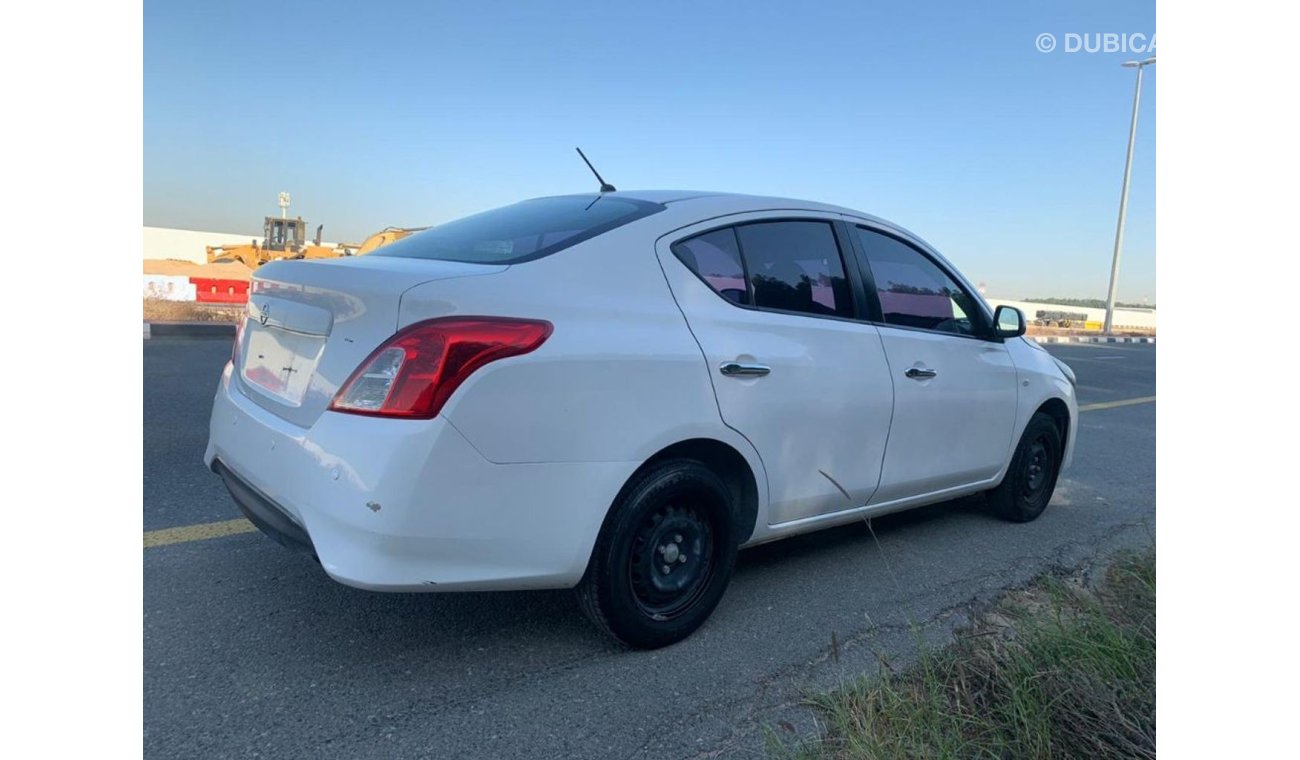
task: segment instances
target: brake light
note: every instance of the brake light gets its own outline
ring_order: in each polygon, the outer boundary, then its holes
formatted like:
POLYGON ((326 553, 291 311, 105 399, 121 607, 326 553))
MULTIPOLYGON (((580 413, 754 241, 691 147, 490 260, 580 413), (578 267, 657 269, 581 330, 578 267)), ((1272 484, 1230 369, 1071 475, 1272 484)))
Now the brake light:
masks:
POLYGON ((552 325, 546 321, 490 317, 448 317, 424 321, 404 328, 380 346, 354 371, 330 405, 330 410, 363 415, 423 419, 435 417, 452 394, 471 374, 490 362, 531 352, 540 346, 552 333, 552 325))

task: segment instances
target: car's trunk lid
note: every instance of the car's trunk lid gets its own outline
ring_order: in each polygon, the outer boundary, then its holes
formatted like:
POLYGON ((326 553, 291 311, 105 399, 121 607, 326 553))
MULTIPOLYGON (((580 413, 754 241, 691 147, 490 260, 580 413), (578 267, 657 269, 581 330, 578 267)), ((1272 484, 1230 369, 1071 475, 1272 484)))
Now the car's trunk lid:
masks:
POLYGON ((258 405, 296 425, 309 428, 329 404, 347 378, 374 349, 397 330, 401 295, 416 286, 433 281, 484 275, 504 271, 508 266, 372 256, 343 259, 273 262, 258 269, 253 279, 235 370, 241 390, 258 405))

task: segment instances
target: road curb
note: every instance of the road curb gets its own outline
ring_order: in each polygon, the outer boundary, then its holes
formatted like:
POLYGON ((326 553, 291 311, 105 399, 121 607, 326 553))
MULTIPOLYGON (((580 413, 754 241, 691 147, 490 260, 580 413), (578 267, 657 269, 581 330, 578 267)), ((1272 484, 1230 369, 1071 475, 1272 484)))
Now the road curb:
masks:
POLYGON ((233 337, 237 331, 235 323, 209 322, 144 322, 144 338, 165 336, 170 337, 233 337))
POLYGON ((1130 337, 1108 336, 1025 336, 1030 340, 1040 343, 1130 343, 1153 344, 1157 341, 1155 337, 1130 337))

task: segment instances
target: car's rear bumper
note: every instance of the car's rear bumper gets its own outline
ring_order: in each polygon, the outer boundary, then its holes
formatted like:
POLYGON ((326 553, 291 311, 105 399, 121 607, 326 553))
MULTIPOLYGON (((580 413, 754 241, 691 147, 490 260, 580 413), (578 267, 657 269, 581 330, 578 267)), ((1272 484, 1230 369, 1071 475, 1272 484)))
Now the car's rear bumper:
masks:
POLYGON ((210 466, 222 479, 233 499, 249 521, 265 534, 287 548, 315 553, 310 536, 284 509, 255 489, 222 463, 219 459, 215 459, 210 466))
POLYGON ((396 420, 326 412, 308 429, 295 426, 257 405, 231 382, 229 365, 216 392, 205 464, 221 474, 237 504, 255 525, 284 545, 312 551, 330 577, 351 586, 382 591, 429 591, 486 589, 560 588, 575 585, 584 571, 606 511, 637 463, 607 462, 495 464, 487 460, 446 420, 396 420))

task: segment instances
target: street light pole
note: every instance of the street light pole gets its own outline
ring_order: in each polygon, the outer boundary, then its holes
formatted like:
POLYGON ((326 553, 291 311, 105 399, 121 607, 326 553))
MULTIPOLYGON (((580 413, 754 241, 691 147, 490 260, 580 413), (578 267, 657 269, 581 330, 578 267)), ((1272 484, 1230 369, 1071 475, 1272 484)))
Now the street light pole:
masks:
POLYGON ((1149 65, 1153 65, 1156 61, 1155 56, 1140 62, 1134 61, 1125 62, 1122 66, 1137 69, 1137 73, 1133 106, 1117 226, 1103 332, 1108 335, 1112 333, 1113 321, 1126 216, 1128 196, 1142 85, 1143 69, 1149 65))

